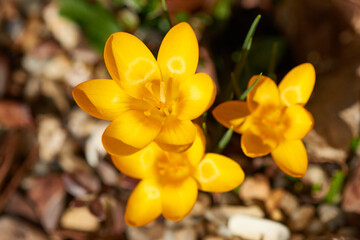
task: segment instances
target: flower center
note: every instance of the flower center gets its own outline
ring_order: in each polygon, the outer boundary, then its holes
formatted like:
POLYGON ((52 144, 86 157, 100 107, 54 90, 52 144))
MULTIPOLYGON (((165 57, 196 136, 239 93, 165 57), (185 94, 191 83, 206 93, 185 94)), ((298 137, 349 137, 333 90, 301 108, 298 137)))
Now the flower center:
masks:
POLYGON ((253 122, 253 126, 255 126, 255 132, 264 137, 273 139, 280 140, 283 132, 285 128, 284 121, 284 114, 285 108, 272 106, 261 106, 263 107, 258 107, 258 108, 253 116, 252 120, 253 122))
POLYGON ((187 159, 181 154, 173 153, 166 153, 166 157, 158 160, 156 163, 156 169, 159 176, 161 178, 165 181, 178 181, 183 179, 190 175, 190 166, 187 159))
POLYGON ((150 94, 142 99, 145 101, 152 106, 143 113, 147 116, 150 116, 153 110, 157 110, 164 114, 166 116, 170 114, 171 115, 173 102, 167 102, 166 99, 165 87, 163 81, 160 81, 160 87, 158 90, 159 93, 157 94, 154 93, 154 89, 153 88, 154 86, 152 82, 149 82, 145 83, 145 87, 148 91, 150 94))

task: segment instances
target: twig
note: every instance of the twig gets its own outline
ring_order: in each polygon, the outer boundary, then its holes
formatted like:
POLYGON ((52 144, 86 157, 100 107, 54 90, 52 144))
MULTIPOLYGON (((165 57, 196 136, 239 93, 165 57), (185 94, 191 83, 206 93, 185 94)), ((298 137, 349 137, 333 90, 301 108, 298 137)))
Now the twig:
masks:
POLYGON ((10 167, 15 155, 16 145, 20 137, 19 133, 10 132, 7 136, 4 141, 4 143, 2 147, 1 148, 1 152, 3 152, 2 160, 3 160, 0 166, 0 189, 2 188, 3 182, 10 168, 10 167))
POLYGON ((0 196, 0 213, 1 213, 6 204, 8 200, 20 185, 27 172, 33 165, 37 160, 38 158, 38 147, 39 146, 35 145, 27 156, 24 162, 19 169, 15 174, 15 175, 0 196))

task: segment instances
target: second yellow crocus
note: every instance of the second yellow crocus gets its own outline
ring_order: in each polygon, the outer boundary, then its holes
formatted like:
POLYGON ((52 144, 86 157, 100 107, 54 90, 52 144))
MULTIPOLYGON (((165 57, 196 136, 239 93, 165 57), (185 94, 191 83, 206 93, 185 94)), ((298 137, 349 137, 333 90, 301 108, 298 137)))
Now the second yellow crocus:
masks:
MULTIPOLYGON (((313 66, 309 63, 305 63, 294 68, 285 76, 277 87, 275 82, 266 76, 262 76, 249 94, 246 101, 229 101, 221 104, 214 109, 213 114, 216 120, 228 128, 232 126, 235 132, 242 134, 241 143, 241 147, 246 156, 253 157, 257 157, 266 155, 270 153, 279 168, 287 174, 294 177, 302 177, 306 172, 308 161, 306 150, 301 140, 313 127, 314 121, 312 115, 303 107, 307 102, 312 92, 315 82, 315 71, 313 66)), ((258 76, 255 76, 250 79, 248 86, 252 85, 258 76)))

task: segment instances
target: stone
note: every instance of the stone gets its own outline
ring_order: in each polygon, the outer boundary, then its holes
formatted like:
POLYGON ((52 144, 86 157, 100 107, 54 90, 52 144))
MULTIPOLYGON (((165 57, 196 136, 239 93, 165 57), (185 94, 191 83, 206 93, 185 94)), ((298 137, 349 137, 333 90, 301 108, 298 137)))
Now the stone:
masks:
POLYGON ((164 236, 166 230, 164 224, 159 223, 155 221, 154 221, 142 227, 127 227, 127 238, 130 240, 140 240, 138 239, 145 240, 165 240, 164 236))
POLYGON ((315 210, 314 206, 310 205, 304 205, 299 208, 294 212, 290 215, 289 224, 290 229, 294 231, 301 231, 305 229, 310 223, 315 214, 315 210))
POLYGON ((235 215, 230 218, 227 226, 230 232, 234 235, 239 236, 246 239, 259 240, 288 240, 290 237, 290 232, 288 228, 282 224, 274 221, 263 219, 245 215, 239 215, 235 215))
POLYGON ((345 225, 346 220, 344 215, 340 208, 334 205, 328 204, 322 204, 318 207, 317 212, 322 223, 323 223, 332 231, 333 231, 344 225, 345 225))
POLYGON ((43 116, 39 121, 38 126, 39 155, 41 160, 46 162, 50 162, 54 160, 54 158, 58 155, 62 148, 65 142, 67 135, 63 128, 61 123, 58 118, 49 115, 47 116, 43 116))
POLYGON ((313 218, 315 219, 312 219, 309 225, 306 229, 305 232, 309 235, 318 235, 322 234, 325 230, 325 225, 317 218, 313 218))
POLYGON ((22 220, 3 215, 0 219, 0 240, 44 240, 48 239, 45 235, 45 234, 35 227, 29 224, 22 220))
POLYGON ((171 232, 167 231, 166 230, 164 240, 184 240, 184 239, 189 240, 196 240, 197 238, 197 234, 194 228, 192 227, 183 227, 185 228, 178 229, 170 233, 171 232))
POLYGON ((225 238, 224 237, 216 236, 208 235, 204 237, 203 240, 225 240, 225 238))
POLYGON ((67 73, 66 72, 65 79, 66 83, 71 87, 74 87, 83 82, 88 80, 93 79, 92 76, 92 72, 93 70, 91 66, 82 61, 77 60, 75 61, 74 61, 71 67, 67 73))
POLYGON ((358 163, 353 175, 350 180, 347 181, 344 188, 342 205, 342 209, 347 212, 353 212, 359 214, 360 214, 360 163, 358 163))
MULTIPOLYGON (((93 167, 97 167, 100 161, 105 157, 107 153, 103 146, 101 139, 102 139, 102 135, 105 130, 109 124, 109 122, 100 120, 102 121, 97 121, 96 124, 92 125, 93 127, 90 136, 86 141, 85 146, 85 156, 87 161, 89 165, 93 167)), ((80 120, 79 123, 80 125, 80 120)))
POLYGON ((286 194, 284 189, 280 188, 279 188, 272 190, 265 202, 265 206, 268 213, 270 213, 279 207, 280 204, 285 195, 286 194))
POLYGON ((293 234, 292 233, 290 240, 305 240, 305 236, 301 234, 295 234, 297 233, 293 234))
POLYGON ((250 201, 255 199, 265 201, 268 197, 270 193, 270 185, 269 181, 267 177, 263 175, 258 174, 254 176, 246 178, 240 187, 239 192, 239 197, 245 201, 250 201))
POLYGON ((316 184, 317 185, 321 185, 329 181, 329 178, 328 178, 326 173, 325 170, 318 165, 312 164, 310 164, 306 172, 305 176, 301 178, 301 181, 311 186, 316 184))
POLYGON ((119 173, 113 165, 105 161, 100 161, 98 165, 97 166, 97 171, 103 183, 107 186, 116 186, 118 182, 119 178, 119 173))
MULTIPOLYGON (((97 120, 86 113, 81 109, 77 107, 76 107, 71 110, 69 115, 68 116, 68 120, 67 127, 73 135, 77 138, 82 138, 87 137, 95 131, 100 126, 95 126, 97 122, 97 120)), ((107 122, 108 126, 109 122, 107 122)))
POLYGON ((71 68, 71 63, 69 59, 64 54, 60 54, 53 57, 47 61, 43 69, 42 68, 42 73, 44 77, 50 80, 62 80, 67 71, 71 68))
POLYGON ((289 192, 285 192, 285 193, 281 201, 280 202, 279 208, 282 210, 289 216, 298 208, 299 204, 297 197, 293 195, 293 194, 289 192))
POLYGON ((264 216, 264 213, 260 207, 255 205, 249 206, 235 206, 226 205, 222 206, 217 209, 215 207, 214 211, 218 210, 220 213, 221 214, 228 218, 238 214, 242 214, 256 217, 261 218, 265 217, 264 216))
POLYGON ((79 43, 81 38, 80 29, 76 24, 69 20, 59 15, 59 11, 58 6, 54 3, 56 2, 52 2, 46 6, 43 11, 43 17, 47 26, 53 35, 56 40, 58 40, 61 45, 66 49, 70 50, 76 47, 79 43))
POLYGON ((210 207, 211 203, 211 199, 210 195, 202 192, 199 192, 197 200, 194 206, 189 214, 190 216, 194 216, 198 217, 203 216, 206 210, 210 207))
POLYGON ((66 229, 70 229, 80 231, 89 232, 93 232, 98 230, 100 226, 100 223, 96 217, 92 214, 91 213, 87 206, 82 206, 84 207, 75 207, 66 209, 66 210, 63 214, 60 221, 62 227, 66 229))

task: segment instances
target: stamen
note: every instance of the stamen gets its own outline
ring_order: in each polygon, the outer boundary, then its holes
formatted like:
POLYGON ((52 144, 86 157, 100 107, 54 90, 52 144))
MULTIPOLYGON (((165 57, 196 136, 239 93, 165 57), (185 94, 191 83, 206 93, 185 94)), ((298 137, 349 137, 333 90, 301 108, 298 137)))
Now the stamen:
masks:
POLYGON ((145 84, 145 88, 150 92, 151 96, 152 96, 158 101, 156 102, 161 102, 159 98, 155 95, 152 89, 152 82, 146 82, 145 84))
POLYGON ((161 80, 160 83, 160 101, 164 103, 166 102, 165 95, 166 97, 165 92, 165 85, 163 80, 161 80))
POLYGON ((151 111, 155 108, 156 108, 156 106, 152 106, 152 107, 145 111, 144 110, 144 115, 149 116, 151 115, 151 111))

